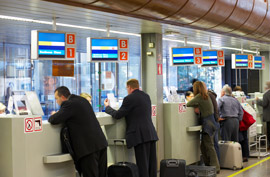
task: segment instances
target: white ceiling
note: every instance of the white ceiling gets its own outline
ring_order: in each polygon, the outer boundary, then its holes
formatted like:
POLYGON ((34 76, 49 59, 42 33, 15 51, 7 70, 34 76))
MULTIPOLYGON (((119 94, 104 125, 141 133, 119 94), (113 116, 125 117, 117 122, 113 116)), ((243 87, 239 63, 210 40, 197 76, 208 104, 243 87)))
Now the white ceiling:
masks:
MULTIPOLYGON (((10 16, 45 21, 52 21, 52 17, 57 17, 57 22, 60 23, 105 29, 108 24, 111 30, 140 34, 141 33, 163 33, 166 31, 173 31, 180 32, 180 34, 173 37, 166 37, 168 38, 182 40, 186 37, 188 37, 188 41, 203 43, 207 44, 210 37, 213 45, 237 48, 241 48, 241 42, 244 49, 255 50, 254 46, 258 46, 261 51, 269 51, 269 45, 232 37, 203 31, 164 24, 123 16, 76 7, 52 3, 44 1, 34 0, 0 0, 0 15, 10 16)), ((0 19, 0 42, 23 44, 30 44, 30 30, 48 30, 53 29, 51 25, 42 24, 18 21, 10 20, 0 19)), ((60 30, 76 32, 79 38, 84 38, 89 37, 93 34, 100 33, 100 36, 106 36, 106 32, 101 32, 90 30, 70 28, 71 27, 57 27, 60 30)), ((125 36, 133 39, 136 36, 125 36)), ((78 49, 85 47, 83 44, 78 49)))

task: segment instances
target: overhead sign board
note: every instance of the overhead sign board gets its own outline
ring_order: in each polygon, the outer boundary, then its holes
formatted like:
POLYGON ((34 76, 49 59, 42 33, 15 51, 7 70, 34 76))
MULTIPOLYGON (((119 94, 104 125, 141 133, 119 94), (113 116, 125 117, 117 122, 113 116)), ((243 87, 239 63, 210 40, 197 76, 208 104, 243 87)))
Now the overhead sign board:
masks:
POLYGON ((128 39, 108 38, 87 38, 87 55, 88 61, 93 62, 120 62, 122 61, 127 62, 129 58, 129 48, 128 39))
POLYGON ((55 60, 74 60, 75 58, 76 46, 76 34, 74 33, 68 33, 60 31, 40 31, 35 30, 31 31, 31 59, 55 60))
POLYGON ((232 69, 248 69, 248 56, 250 55, 246 54, 232 54, 232 69))
POLYGON ((254 69, 260 69, 258 70, 263 69, 264 69, 264 64, 265 58, 262 56, 253 56, 254 65, 254 69))
POLYGON ((206 50, 208 51, 203 51, 203 64, 202 66, 206 67, 210 66, 210 67, 214 66, 218 66, 218 54, 217 50, 206 50))
POLYGON ((172 64, 174 66, 178 66, 195 65, 193 64, 201 65, 202 63, 202 51, 201 47, 195 47, 197 48, 189 47, 180 47, 176 48, 172 48, 171 50, 171 54, 172 64))

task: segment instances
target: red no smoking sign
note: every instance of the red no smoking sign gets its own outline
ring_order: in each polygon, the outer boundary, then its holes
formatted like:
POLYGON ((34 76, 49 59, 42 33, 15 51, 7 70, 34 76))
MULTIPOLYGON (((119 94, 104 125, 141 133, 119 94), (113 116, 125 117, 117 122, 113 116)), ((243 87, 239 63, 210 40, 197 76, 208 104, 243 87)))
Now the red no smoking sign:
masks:
POLYGON ((34 119, 32 118, 25 118, 24 123, 24 129, 25 133, 33 132, 34 130, 34 119))
POLYGON ((24 121, 24 132, 27 133, 37 132, 41 132, 43 128, 42 127, 42 118, 40 117, 36 117, 34 118, 25 118, 24 121))

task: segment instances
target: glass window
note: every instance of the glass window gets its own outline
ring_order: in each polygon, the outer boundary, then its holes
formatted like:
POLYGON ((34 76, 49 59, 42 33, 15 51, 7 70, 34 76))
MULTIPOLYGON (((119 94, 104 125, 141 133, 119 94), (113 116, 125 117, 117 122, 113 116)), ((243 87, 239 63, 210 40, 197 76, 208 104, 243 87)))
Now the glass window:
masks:
POLYGON ((14 91, 20 91, 18 90, 28 91, 32 90, 32 81, 31 83, 32 77, 32 69, 31 71, 32 66, 30 58, 30 45, 5 44, 4 45, 2 49, 2 50, 5 55, 2 55, 3 58, 1 67, 1 71, 4 71, 4 75, 1 76, 1 84, 2 82, 1 92, 5 94, 1 94, 1 95, 5 95, 5 98, 2 97, 1 100, 2 101, 7 105, 8 101, 9 98, 13 90, 14 91))
POLYGON ((4 54, 4 48, 2 43, 0 43, 0 102, 5 103, 5 83, 4 85, 5 81, 4 79, 5 77, 5 69, 4 54))
MULTIPOLYGON (((30 60, 30 45, 4 44, 0 43, 0 62, 2 63, 0 66, 0 90, 1 92, 0 101, 6 104, 11 93, 11 91, 20 90, 34 90, 38 96, 45 114, 44 119, 48 118, 51 112, 59 109, 54 97, 54 90, 58 87, 63 85, 68 87, 72 94, 78 94, 85 92, 92 96, 92 105, 95 112, 102 110, 103 102, 107 95, 107 93, 113 93, 117 99, 122 99, 127 95, 126 86, 126 81, 131 78, 137 78, 140 82, 140 66, 141 56, 140 39, 139 37, 123 36, 113 36, 119 38, 129 38, 129 63, 89 63, 87 60, 86 47, 85 49, 86 38, 77 38, 77 43, 78 45, 74 67, 74 77, 56 77, 52 76, 52 60, 30 60)), ((93 37, 105 37, 98 33, 93 33, 93 37)))
POLYGON ((167 86, 169 87, 173 86, 177 87, 178 91, 183 93, 188 90, 192 85, 191 83, 194 78, 205 82, 208 88, 213 90, 217 93, 219 93, 221 89, 222 82, 221 73, 221 67, 202 67, 194 65, 190 66, 171 66, 170 61, 171 63, 170 53, 171 47, 181 47, 179 43, 164 41, 163 40, 164 45, 163 46, 163 67, 164 71, 163 82, 163 86, 167 86))

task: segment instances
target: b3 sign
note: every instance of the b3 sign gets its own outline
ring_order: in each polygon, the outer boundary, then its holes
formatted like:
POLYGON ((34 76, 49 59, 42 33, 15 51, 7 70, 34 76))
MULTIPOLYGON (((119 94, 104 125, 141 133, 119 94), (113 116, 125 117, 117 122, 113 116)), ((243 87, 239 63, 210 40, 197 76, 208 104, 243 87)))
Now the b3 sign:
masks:
POLYGON ((198 47, 194 48, 194 63, 197 65, 201 65, 202 63, 202 48, 201 47, 198 47))

